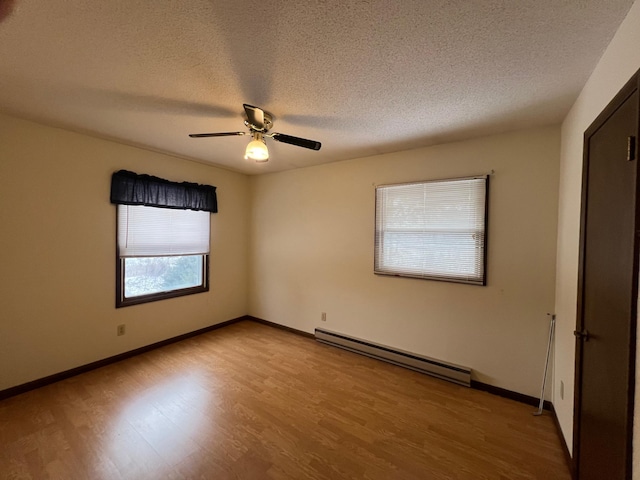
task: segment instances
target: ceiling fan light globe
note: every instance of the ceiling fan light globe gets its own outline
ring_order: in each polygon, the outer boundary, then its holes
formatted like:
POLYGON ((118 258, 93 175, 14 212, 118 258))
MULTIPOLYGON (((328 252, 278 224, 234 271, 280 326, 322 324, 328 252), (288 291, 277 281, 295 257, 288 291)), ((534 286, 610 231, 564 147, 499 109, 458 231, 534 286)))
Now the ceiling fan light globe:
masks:
POLYGON ((249 159, 254 160, 257 162, 264 162, 268 161, 269 157, 269 153, 266 145, 263 140, 256 140, 251 141, 247 146, 245 153, 245 159, 249 159))

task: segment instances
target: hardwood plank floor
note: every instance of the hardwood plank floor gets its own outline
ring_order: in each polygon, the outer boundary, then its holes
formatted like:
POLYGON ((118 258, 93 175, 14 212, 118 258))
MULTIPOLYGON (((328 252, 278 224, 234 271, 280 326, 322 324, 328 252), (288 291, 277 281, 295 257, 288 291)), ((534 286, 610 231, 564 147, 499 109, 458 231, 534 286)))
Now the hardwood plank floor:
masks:
POLYGON ((0 478, 7 479, 392 479, 404 480, 447 479, 518 479, 570 480, 560 443, 551 416, 533 417, 532 407, 486 393, 456 385, 326 345, 304 337, 250 321, 244 321, 35 390, 0 402, 0 478))

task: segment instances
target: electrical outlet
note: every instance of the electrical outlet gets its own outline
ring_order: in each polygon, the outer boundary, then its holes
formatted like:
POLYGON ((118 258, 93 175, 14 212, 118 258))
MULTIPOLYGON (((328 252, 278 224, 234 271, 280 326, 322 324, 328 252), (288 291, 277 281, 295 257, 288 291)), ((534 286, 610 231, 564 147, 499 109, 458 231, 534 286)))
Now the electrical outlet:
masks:
POLYGON ((117 326, 117 336, 121 336, 125 334, 125 324, 122 324, 117 326))
POLYGON ((322 312, 321 315, 321 321, 326 322, 326 312, 322 312))
POLYGON ((564 383, 562 380, 560 383, 560 398, 563 399, 564 399, 564 383))

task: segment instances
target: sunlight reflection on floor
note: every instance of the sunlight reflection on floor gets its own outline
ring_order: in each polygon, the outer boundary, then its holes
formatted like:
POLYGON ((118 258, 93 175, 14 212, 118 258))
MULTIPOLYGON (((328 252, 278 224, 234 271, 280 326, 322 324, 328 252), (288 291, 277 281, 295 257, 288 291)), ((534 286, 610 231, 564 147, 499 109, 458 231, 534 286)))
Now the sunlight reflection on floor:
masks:
POLYGON ((203 412, 213 412, 208 406, 215 400, 213 391, 202 388, 202 381, 197 372, 184 376, 175 376, 149 388, 144 393, 133 398, 124 405, 120 414, 114 423, 109 436, 109 456, 119 469, 131 474, 130 468, 135 464, 142 465, 146 473, 157 470, 163 466, 174 466, 201 449, 197 439, 204 436, 204 430, 210 422, 203 418, 203 412))

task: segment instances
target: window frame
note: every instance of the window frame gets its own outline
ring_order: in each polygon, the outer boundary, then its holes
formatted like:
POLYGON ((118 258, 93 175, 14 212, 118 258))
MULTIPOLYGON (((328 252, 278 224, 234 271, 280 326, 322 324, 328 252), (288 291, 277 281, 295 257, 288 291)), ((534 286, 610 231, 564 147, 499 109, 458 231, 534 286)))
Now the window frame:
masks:
POLYGON ((439 281, 472 285, 483 286, 487 286, 488 228, 490 180, 489 182, 490 175, 478 175, 476 176, 460 177, 436 179, 377 185, 375 189, 374 246, 374 274, 382 276, 399 277, 439 281), (381 255, 378 250, 383 248, 379 241, 378 220, 380 213, 378 210, 378 195, 379 189, 386 187, 391 187, 415 185, 421 185, 430 183, 463 181, 468 180, 480 180, 484 180, 484 191, 485 195, 484 199, 483 234, 483 249, 480 264, 482 268, 482 274, 480 280, 470 280, 453 276, 441 275, 427 275, 411 274, 390 269, 384 270, 379 270, 379 259, 381 255))
MULTIPOLYGON (((171 298, 175 298, 209 291, 209 254, 194 254, 203 257, 202 262, 202 284, 197 286, 136 296, 128 298, 124 296, 125 288, 125 258, 146 258, 145 256, 135 257, 122 257, 120 254, 120 249, 118 245, 118 208, 116 208, 116 289, 116 308, 118 308, 148 303, 171 298)), ((171 256, 159 256, 159 258, 167 258, 171 256)), ((162 208, 160 207, 151 207, 154 208, 162 208)))

